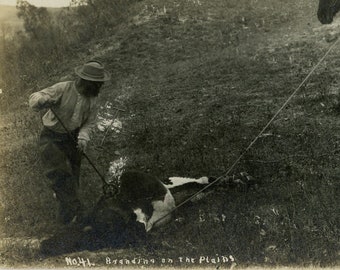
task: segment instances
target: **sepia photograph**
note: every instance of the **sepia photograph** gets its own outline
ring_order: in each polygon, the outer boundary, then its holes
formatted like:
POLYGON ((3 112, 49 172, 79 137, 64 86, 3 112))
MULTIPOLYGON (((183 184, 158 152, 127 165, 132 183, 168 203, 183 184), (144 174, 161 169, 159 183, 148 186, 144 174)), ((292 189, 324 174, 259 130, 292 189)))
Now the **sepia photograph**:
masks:
POLYGON ((6 0, 0 0, 0 269, 75 269, 79 268, 128 269, 340 269, 340 0, 6 0))

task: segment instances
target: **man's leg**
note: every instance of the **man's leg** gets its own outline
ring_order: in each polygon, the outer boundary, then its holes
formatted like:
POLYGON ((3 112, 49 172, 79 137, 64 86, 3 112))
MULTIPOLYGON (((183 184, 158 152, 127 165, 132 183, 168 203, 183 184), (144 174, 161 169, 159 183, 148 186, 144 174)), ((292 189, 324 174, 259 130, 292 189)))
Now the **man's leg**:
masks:
POLYGON ((81 205, 79 200, 76 194, 77 193, 74 176, 57 170, 51 174, 47 175, 50 181, 49 181, 52 189, 55 193, 57 199, 59 203, 58 218, 60 222, 65 224, 69 223, 78 215, 81 210, 81 205))
POLYGON ((73 140, 67 144, 67 149, 66 147, 65 151, 67 154, 70 164, 72 172, 72 179, 70 179, 70 183, 71 183, 74 196, 73 195, 72 206, 77 216, 77 221, 81 221, 84 215, 83 210, 77 196, 80 184, 80 171, 82 154, 81 153, 77 148, 77 146, 73 140))
POLYGON ((45 174, 49 180, 49 185, 55 193, 59 204, 59 215, 58 219, 63 223, 70 223, 80 209, 80 202, 77 197, 78 177, 73 175, 72 163, 69 157, 68 151, 70 151, 67 139, 52 132, 44 130, 42 133, 40 140, 40 144, 41 156, 45 174))

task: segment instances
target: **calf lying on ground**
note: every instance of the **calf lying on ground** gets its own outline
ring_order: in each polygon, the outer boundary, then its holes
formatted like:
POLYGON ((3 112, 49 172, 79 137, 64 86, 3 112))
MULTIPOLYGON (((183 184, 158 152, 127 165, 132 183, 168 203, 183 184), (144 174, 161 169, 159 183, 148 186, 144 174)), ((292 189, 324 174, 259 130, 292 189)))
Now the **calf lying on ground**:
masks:
POLYGON ((148 231, 155 227, 163 225, 171 219, 171 213, 177 204, 192 195, 192 191, 185 196, 179 190, 184 188, 189 185, 208 185, 214 178, 202 177, 198 179, 184 178, 175 177, 169 178, 167 183, 163 183, 153 176, 137 171, 126 171, 121 175, 119 192, 116 197, 108 196, 103 196, 89 215, 79 223, 70 225, 50 238, 45 240, 41 244, 41 253, 47 255, 54 255, 82 250, 94 250, 109 247, 121 247, 129 245, 138 245, 138 243, 145 243, 148 231), (181 195, 176 197, 176 193, 181 195))

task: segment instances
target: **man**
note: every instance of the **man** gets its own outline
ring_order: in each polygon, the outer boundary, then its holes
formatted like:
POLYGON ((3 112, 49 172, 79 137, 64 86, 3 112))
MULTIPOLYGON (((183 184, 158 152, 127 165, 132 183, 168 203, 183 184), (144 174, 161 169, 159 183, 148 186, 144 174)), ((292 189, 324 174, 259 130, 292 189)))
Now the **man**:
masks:
POLYGON ((43 129, 40 136, 39 146, 45 175, 46 175, 59 203, 58 220, 64 224, 70 223, 81 211, 81 205, 77 195, 77 190, 79 186, 79 182, 81 159, 82 152, 85 152, 89 141, 91 137, 91 130, 95 126, 97 114, 97 97, 104 82, 110 79, 109 73, 105 71, 103 65, 97 61, 90 61, 74 69, 79 78, 74 81, 61 82, 33 94, 29 98, 29 105, 33 110, 37 111, 48 108, 48 110, 42 118, 43 124, 43 129))

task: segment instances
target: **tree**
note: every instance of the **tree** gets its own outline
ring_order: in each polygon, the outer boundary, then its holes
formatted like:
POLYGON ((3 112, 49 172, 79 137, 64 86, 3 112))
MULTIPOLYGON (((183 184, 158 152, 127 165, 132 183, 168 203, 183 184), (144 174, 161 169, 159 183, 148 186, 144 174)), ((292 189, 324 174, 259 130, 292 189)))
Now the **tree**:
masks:
POLYGON ((42 7, 36 7, 32 5, 26 1, 22 0, 17 0, 18 17, 24 19, 24 27, 25 31, 30 37, 34 39, 38 39, 42 37, 42 35, 46 34, 47 30, 51 27, 52 20, 50 15, 46 8, 42 7))

